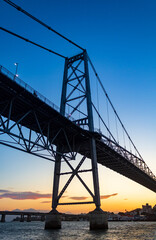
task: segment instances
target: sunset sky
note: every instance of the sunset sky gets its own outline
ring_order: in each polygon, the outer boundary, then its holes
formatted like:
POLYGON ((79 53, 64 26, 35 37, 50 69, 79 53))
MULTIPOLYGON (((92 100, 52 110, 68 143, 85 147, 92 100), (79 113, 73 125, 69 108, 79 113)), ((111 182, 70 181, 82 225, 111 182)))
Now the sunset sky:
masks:
MULTIPOLYGON (((59 32, 86 49, 95 66, 98 73, 120 117, 143 158, 156 176, 156 23, 156 1, 135 0, 52 0, 29 0, 25 1, 14 0, 14 2, 33 15, 46 23, 59 32)), ((51 198, 53 179, 54 163, 0 145, 0 210, 26 209, 51 210, 51 198)), ((0 30, 0 64, 15 74, 15 61, 18 65, 18 74, 21 79, 59 106, 63 76, 64 60, 12 36, 0 30)), ((153 206, 156 204, 156 194, 142 186, 105 167, 98 165, 101 197, 101 208, 106 211, 112 211, 116 212, 134 209, 148 203, 153 206)), ((80 50, 66 42, 9 5, 2 0, 0 0, 0 26, 14 32, 68 57, 78 54, 80 50)), ((87 192, 75 178, 71 185, 64 194, 61 201, 92 201, 87 192)), ((94 205, 79 205, 59 207, 58 211, 76 213, 87 212, 94 209, 94 205)), ((92 179, 90 174, 86 173, 83 178, 92 189, 92 179)), ((85 166, 89 167, 90 161, 86 159, 85 166)), ((101 108, 106 106, 100 102, 101 108)), ((65 180, 61 179, 61 186, 65 180)))

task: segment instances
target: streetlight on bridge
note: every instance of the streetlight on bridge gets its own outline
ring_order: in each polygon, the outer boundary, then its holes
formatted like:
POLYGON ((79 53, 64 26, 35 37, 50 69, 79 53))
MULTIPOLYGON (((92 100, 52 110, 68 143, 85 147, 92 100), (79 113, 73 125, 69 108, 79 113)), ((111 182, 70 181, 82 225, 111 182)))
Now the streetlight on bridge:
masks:
POLYGON ((16 67, 15 73, 15 77, 18 77, 17 71, 18 69, 18 63, 14 63, 14 64, 16 67))

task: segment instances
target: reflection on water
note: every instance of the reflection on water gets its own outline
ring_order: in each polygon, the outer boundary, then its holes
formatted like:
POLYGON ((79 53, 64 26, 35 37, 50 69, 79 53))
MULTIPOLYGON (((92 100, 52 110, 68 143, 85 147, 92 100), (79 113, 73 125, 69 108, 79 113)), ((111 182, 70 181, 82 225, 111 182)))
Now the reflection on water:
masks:
POLYGON ((49 231, 44 229, 44 222, 29 222, 31 223, 23 222, 25 223, 17 222, 10 222, 8 223, 0 223, 0 240, 69 240, 67 239, 74 240, 96 240, 94 239, 103 240, 156 240, 156 222, 109 222, 109 229, 105 231, 89 231, 89 222, 62 222, 62 229, 58 230, 49 231))

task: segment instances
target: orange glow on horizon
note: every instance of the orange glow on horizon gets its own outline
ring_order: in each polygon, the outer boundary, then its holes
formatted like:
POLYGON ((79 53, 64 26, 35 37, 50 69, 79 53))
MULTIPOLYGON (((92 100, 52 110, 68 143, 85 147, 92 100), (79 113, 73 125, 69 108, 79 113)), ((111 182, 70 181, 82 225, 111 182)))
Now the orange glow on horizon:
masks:
MULTIPOLYGON (((115 199, 115 196, 113 200, 113 198, 106 199, 101 201, 101 209, 105 211, 112 212, 116 212, 114 213, 121 212, 130 211, 136 209, 136 208, 140 208, 148 202, 152 207, 156 204, 156 202, 154 198, 150 201, 138 200, 138 201, 122 199, 115 199)), ((0 202, 0 210, 6 210, 11 211, 17 209, 23 210, 28 209, 34 209, 40 211, 50 211, 51 209, 51 201, 31 200, 19 200, 5 199, 1 199, 0 202)), ((87 213, 94 210, 96 205, 92 204, 85 204, 83 205, 74 205, 58 206, 57 210, 60 212, 68 213, 69 212, 74 214, 87 213)))

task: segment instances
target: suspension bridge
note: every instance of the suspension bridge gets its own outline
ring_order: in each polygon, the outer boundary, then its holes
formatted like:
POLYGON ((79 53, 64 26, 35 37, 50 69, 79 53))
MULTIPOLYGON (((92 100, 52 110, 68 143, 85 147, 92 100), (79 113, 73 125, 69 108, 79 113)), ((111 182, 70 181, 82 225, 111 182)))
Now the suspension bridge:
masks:
POLYGON ((55 163, 53 188, 52 207, 52 211, 46 217, 46 223, 45 228, 60 228, 61 224, 57 207, 58 205, 81 204, 95 204, 96 209, 90 216, 90 229, 108 228, 107 223, 106 215, 100 208, 100 200, 99 185, 97 163, 105 166, 140 184, 153 191, 156 192, 156 178, 143 159, 128 133, 112 103, 92 62, 85 49, 59 33, 9 0, 3 0, 7 3, 40 24, 80 49, 80 53, 72 57, 68 57, 56 52, 2 27, 0 27, 0 30, 17 37, 60 57, 65 59, 63 83, 60 108, 55 105, 42 95, 4 67, 0 65, 0 144, 52 161, 55 163), (105 120, 101 113, 99 102, 97 98, 97 106, 92 100, 91 95, 90 78, 89 69, 91 68, 98 84, 97 90, 100 88, 107 101, 107 114, 109 113, 108 106, 112 111, 115 120, 116 138, 110 128, 110 118, 108 115, 108 121, 105 120), (75 176, 76 176, 88 192, 93 199, 89 202, 60 202, 60 199, 75 176), (93 192, 87 185, 80 175, 87 172, 91 172, 93 179, 93 192), (59 190, 60 178, 65 175, 69 175, 69 178, 60 192, 59 190), (90 159, 91 163, 91 168, 83 170, 82 166, 86 159, 90 159), (64 161, 71 170, 68 172, 61 172, 61 165, 64 161), (123 145, 119 139, 120 133, 118 129, 118 125, 123 133, 123 145), (130 150, 125 145, 125 138, 129 142, 130 150), (72 161, 77 161, 77 168, 73 168, 72 161), (82 157, 78 163, 78 156, 82 157))

